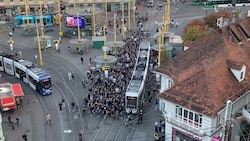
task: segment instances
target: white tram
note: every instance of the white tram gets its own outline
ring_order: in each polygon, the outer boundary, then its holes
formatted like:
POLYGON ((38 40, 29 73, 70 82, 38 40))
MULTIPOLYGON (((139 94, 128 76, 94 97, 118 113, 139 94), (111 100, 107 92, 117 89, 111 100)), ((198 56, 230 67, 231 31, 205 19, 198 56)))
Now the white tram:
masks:
POLYGON ((44 95, 52 94, 52 88, 50 75, 44 71, 39 67, 31 62, 23 59, 21 59, 13 55, 4 53, 1 53, 0 56, 0 71, 2 71, 10 75, 14 76, 19 79, 28 84, 32 89, 36 90, 39 94, 44 95))
POLYGON ((139 48, 136 63, 131 79, 126 91, 125 96, 125 109, 127 113, 133 112, 131 113, 137 113, 139 110, 141 103, 141 99, 144 88, 145 82, 147 77, 149 60, 150 54, 150 42, 146 41, 142 41, 139 46, 139 48))

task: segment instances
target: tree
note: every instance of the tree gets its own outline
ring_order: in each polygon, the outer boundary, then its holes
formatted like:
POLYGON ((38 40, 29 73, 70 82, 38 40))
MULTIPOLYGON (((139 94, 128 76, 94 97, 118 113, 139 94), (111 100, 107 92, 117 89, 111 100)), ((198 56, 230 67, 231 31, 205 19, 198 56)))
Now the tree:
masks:
POLYGON ((219 28, 217 26, 217 19, 221 17, 229 19, 229 21, 231 21, 233 17, 233 16, 230 10, 223 10, 209 14, 205 17, 204 16, 204 21, 207 26, 211 28, 215 29, 219 28))
POLYGON ((205 27, 205 23, 203 21, 199 20, 194 20, 190 22, 185 28, 185 30, 183 34, 182 35, 182 39, 184 42, 187 41, 193 41, 197 39, 197 38, 204 37, 206 34, 205 27))
POLYGON ((206 35, 206 31, 201 29, 201 27, 196 25, 195 25, 193 26, 192 26, 188 28, 187 29, 182 35, 182 39, 184 42, 187 41, 193 41, 197 39, 197 38, 204 37, 206 35))
POLYGON ((196 19, 192 21, 188 24, 187 25, 185 28, 185 32, 189 27, 196 26, 194 25, 199 26, 200 26, 201 30, 205 30, 205 22, 201 20, 196 19))

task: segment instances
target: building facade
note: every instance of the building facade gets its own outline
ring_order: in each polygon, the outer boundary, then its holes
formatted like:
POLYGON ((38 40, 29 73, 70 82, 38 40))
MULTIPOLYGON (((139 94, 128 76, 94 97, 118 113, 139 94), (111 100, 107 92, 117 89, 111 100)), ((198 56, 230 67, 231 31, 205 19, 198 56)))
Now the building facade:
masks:
MULTIPOLYGON (((25 14, 25 4, 28 5, 29 12, 32 14, 37 14, 40 6, 40 2, 43 8, 43 12, 46 13, 54 13, 55 10, 56 12, 58 0, 43 0, 42 3, 41 2, 41 0, 0 0, 0 14, 14 15, 18 15, 25 14)), ((106 1, 100 0, 61 0, 60 3, 61 3, 61 7, 67 7, 82 6, 86 5, 87 6, 91 6, 93 2, 97 8, 101 8, 104 9, 107 2, 107 11, 114 11, 120 9, 121 9, 121 4, 124 3, 125 9, 127 6, 129 1, 131 4, 131 9, 134 5, 134 1, 132 0, 122 0, 124 1, 118 0, 104 0, 106 1)))
POLYGON ((160 82, 159 107, 165 117, 165 141, 221 141, 227 139, 230 141, 237 141, 244 136, 239 128, 242 120, 250 119, 248 107, 250 100, 250 83, 248 79, 250 78, 250 73, 248 69, 250 65, 249 61, 250 50, 249 46, 250 34, 250 29, 248 25, 250 24, 250 18, 228 25, 230 26, 223 27, 209 34, 204 38, 197 41, 185 52, 175 57, 170 61, 160 67, 157 74, 160 78, 160 82))

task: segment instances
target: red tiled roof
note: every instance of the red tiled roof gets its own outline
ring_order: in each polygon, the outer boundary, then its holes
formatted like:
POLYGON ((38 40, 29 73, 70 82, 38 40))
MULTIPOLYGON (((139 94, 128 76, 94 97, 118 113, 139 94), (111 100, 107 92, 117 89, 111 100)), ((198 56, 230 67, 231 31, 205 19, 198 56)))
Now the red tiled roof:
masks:
MULTIPOLYGON (((174 82, 174 86, 168 90, 158 95, 158 97, 173 102, 190 109, 207 115, 213 117, 215 117, 218 112, 224 108, 227 100, 234 101, 250 89, 250 71, 246 71, 245 77, 245 81, 238 82, 235 78, 228 65, 228 60, 236 62, 246 65, 247 69, 250 68, 250 46, 249 42, 245 36, 239 35, 244 33, 235 30, 241 30, 237 27, 240 24, 236 23, 229 26, 231 28, 225 27, 221 28, 207 35, 206 37, 195 42, 191 48, 164 64, 162 64, 158 71, 171 77, 174 82), (234 29, 238 36, 243 40, 241 45, 234 37, 233 39, 230 29, 234 29)), ((250 18, 249 18, 239 22, 244 25, 244 27, 250 28, 248 25, 250 22, 250 18)))

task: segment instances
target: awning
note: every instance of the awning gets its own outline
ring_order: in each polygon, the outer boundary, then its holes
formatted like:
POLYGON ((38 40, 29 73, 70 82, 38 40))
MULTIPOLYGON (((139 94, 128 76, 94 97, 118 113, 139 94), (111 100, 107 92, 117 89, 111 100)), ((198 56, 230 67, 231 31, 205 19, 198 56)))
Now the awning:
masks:
POLYGON ((12 84, 12 90, 15 97, 25 96, 24 95, 22 88, 20 84, 12 84))
POLYGON ((6 111, 10 109, 15 109, 16 107, 15 98, 11 96, 10 97, 2 98, 0 101, 1 101, 1 105, 3 110, 6 111))

